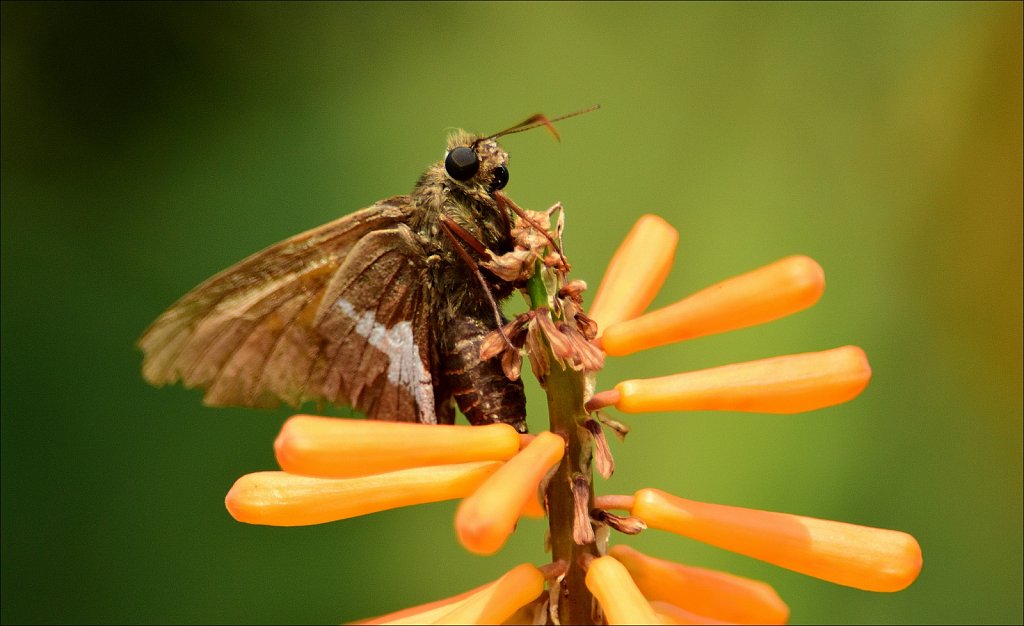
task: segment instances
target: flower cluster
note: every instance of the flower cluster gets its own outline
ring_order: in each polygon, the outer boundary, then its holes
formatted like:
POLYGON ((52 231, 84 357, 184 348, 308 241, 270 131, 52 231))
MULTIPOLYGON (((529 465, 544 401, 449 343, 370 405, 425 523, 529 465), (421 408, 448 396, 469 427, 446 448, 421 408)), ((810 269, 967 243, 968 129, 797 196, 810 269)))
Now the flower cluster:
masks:
MULTIPOLYGON (((572 515, 574 543, 593 547, 571 563, 559 560, 544 566, 522 563, 495 581, 454 597, 379 617, 363 623, 558 623, 557 602, 569 596, 571 571, 575 567, 585 574, 583 583, 596 602, 587 614, 597 624, 786 623, 790 610, 768 584, 720 572, 664 561, 620 544, 607 548, 609 529, 631 534, 650 529, 677 534, 838 584, 873 591, 899 591, 915 581, 923 562, 918 542, 906 533, 814 518, 693 501, 647 487, 631 495, 594 495, 588 475, 572 474, 566 502, 554 502, 547 484, 575 450, 561 430, 522 436, 505 423, 471 428, 301 416, 288 419, 274 445, 281 471, 253 473, 239 479, 226 497, 227 508, 238 521, 285 526, 324 523, 392 508, 448 499, 463 499, 454 518, 457 537, 464 547, 477 554, 493 554, 503 546, 521 516, 572 515)), ((621 356, 663 344, 767 322, 812 306, 822 294, 825 282, 820 266, 808 257, 794 256, 712 286, 665 308, 644 314, 666 277, 674 256, 677 233, 659 217, 645 216, 637 223, 615 255, 587 315, 572 313, 577 324, 554 326, 548 311, 538 310, 505 328, 516 349, 525 345, 532 361, 549 348, 563 369, 591 379, 584 386, 586 412, 620 432, 626 429, 598 412, 611 407, 627 413, 676 410, 716 410, 793 413, 834 405, 856 397, 869 382, 870 371, 864 352, 852 346, 736 364, 652 379, 623 381, 606 390, 591 394, 592 371, 605 356, 621 356), (557 346, 560 333, 573 345, 557 346), (588 318, 603 332, 594 337, 588 318)), ((585 415, 581 422, 600 474, 611 474, 611 460, 597 421, 585 415)), ((497 338, 483 347, 496 355, 508 349, 497 338)), ((501 357, 517 375, 520 362, 510 352, 501 357)), ((579 288, 564 289, 572 302, 579 303, 579 288)))

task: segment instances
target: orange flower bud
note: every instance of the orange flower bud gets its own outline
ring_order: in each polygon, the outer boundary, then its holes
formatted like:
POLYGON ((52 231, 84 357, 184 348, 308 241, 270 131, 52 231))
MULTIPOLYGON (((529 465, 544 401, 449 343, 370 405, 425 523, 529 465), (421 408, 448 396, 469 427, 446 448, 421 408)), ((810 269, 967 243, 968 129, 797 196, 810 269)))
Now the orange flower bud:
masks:
POLYGON ((274 444, 277 459, 282 469, 290 473, 327 477, 346 477, 363 476, 416 467, 509 459, 519 450, 519 434, 509 424, 493 424, 484 426, 438 425, 358 419, 343 419, 298 415, 289 419, 284 425, 274 444))
POLYGON ((770 585, 762 582, 708 569, 683 565, 645 555, 625 545, 616 545, 608 552, 626 567, 637 586, 648 600, 666 602, 692 613, 725 622, 745 624, 786 624, 790 610, 770 585))
POLYGON ((922 566, 921 550, 916 540, 906 533, 808 517, 692 501, 676 497, 654 489, 642 489, 636 493, 632 514, 646 522, 650 527, 668 531, 828 581, 865 590, 890 592, 904 589, 916 579, 922 566))
POLYGON ((546 431, 537 435, 525 449, 508 461, 474 492, 460 504, 455 521, 456 530, 461 543, 472 552, 485 555, 494 553, 501 547, 514 529, 517 520, 531 498, 535 499, 540 482, 552 466, 562 459, 566 442, 562 437, 546 431))
POLYGON ((589 564, 585 579, 586 586, 593 594, 603 609, 608 625, 625 624, 661 624, 660 620, 648 602, 637 587, 624 565, 612 557, 604 556, 592 560, 589 564))
POLYGON ((350 624, 390 624, 394 625, 403 624, 428 624, 450 612, 463 603, 475 594, 491 586, 493 582, 450 597, 397 611, 381 616, 354 622, 350 624))
POLYGON ((722 410, 773 413, 797 413, 834 405, 853 399, 867 386, 871 372, 865 354, 855 345, 825 351, 783 356, 654 378, 624 381, 615 386, 616 395, 608 402, 627 413, 690 410, 722 410))
POLYGON ((624 355, 646 349, 684 340, 738 329, 771 321, 802 310, 815 304, 823 292, 825 283, 823 270, 815 261, 805 256, 790 256, 754 271, 722 281, 673 304, 638 317, 617 323, 605 328, 601 340, 603 348, 608 355, 624 355))
POLYGON ((541 501, 541 493, 535 493, 530 497, 528 498, 521 512, 521 516, 533 519, 542 519, 546 516, 547 512, 545 508, 545 504, 541 501))
POLYGON ((232 516, 240 522, 278 526, 294 526, 324 523, 400 507, 463 497, 471 493, 501 466, 502 462, 477 462, 463 464, 416 468, 356 478, 318 478, 273 471, 252 473, 239 478, 226 496, 225 503, 232 516))
POLYGON ((595 497, 595 507, 607 510, 624 510, 628 511, 632 509, 635 499, 632 495, 625 495, 608 494, 595 497))
POLYGON ((599 332, 619 322, 633 318, 641 314, 653 300, 670 271, 678 238, 678 232, 660 217, 653 215, 644 215, 635 224, 613 256, 593 300, 588 316, 598 323, 599 332))
POLYGON ((438 624, 498 624, 503 622, 520 608, 538 597, 544 589, 545 579, 540 570, 531 564, 525 563, 512 569, 498 580, 460 603, 449 612, 436 619, 433 623, 438 624))
POLYGON ((649 602, 662 624, 671 625, 722 625, 735 623, 715 619, 688 611, 668 602, 653 600, 649 602))

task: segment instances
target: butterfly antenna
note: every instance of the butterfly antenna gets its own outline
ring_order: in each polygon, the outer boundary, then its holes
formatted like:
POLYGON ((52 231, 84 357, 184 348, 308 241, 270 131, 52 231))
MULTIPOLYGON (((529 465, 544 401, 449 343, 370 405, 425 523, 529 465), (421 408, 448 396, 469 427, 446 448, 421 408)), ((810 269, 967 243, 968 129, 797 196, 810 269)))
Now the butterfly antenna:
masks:
POLYGON ((595 105, 590 107, 550 119, 543 114, 539 113, 533 115, 519 123, 511 127, 487 137, 485 139, 494 139, 504 136, 529 130, 542 126, 546 127, 556 140, 560 141, 560 137, 554 126, 554 122, 556 122, 594 111, 600 108, 600 105, 595 105))

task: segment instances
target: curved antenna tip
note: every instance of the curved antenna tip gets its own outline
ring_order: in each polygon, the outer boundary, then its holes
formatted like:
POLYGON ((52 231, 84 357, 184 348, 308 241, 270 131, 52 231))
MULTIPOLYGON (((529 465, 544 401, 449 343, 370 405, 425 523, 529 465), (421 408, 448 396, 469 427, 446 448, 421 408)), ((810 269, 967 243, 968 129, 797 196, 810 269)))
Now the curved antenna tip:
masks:
POLYGON ((542 126, 546 127, 556 140, 560 141, 560 136, 554 126, 554 122, 562 121, 568 118, 573 117, 594 111, 599 109, 601 105, 597 104, 590 107, 549 119, 548 117, 541 113, 534 114, 525 120, 511 127, 487 137, 487 139, 495 139, 502 136, 521 132, 542 126))

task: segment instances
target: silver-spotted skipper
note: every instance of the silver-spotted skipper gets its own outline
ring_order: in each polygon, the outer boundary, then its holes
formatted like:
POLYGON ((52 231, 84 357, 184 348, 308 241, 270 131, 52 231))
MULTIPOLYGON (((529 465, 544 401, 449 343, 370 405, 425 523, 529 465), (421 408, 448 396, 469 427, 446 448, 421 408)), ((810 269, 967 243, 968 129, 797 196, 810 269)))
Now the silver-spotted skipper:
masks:
POLYGON ((515 276, 501 278, 484 263, 513 251, 512 222, 518 209, 500 190, 509 182, 508 155, 496 141, 497 137, 546 125, 554 134, 553 122, 585 111, 549 120, 540 114, 495 135, 480 136, 458 131, 449 136, 446 158, 424 171, 411 195, 396 196, 286 240, 257 253, 200 284, 163 313, 137 341, 144 354, 143 376, 156 386, 182 381, 185 386, 205 389, 205 404, 273 407, 282 402, 297 406, 309 400, 351 406, 373 419, 453 424, 455 402, 472 424, 505 422, 526 433, 524 392, 521 380, 505 377, 499 359, 480 360, 480 341, 504 322, 497 304, 518 286, 515 276))

